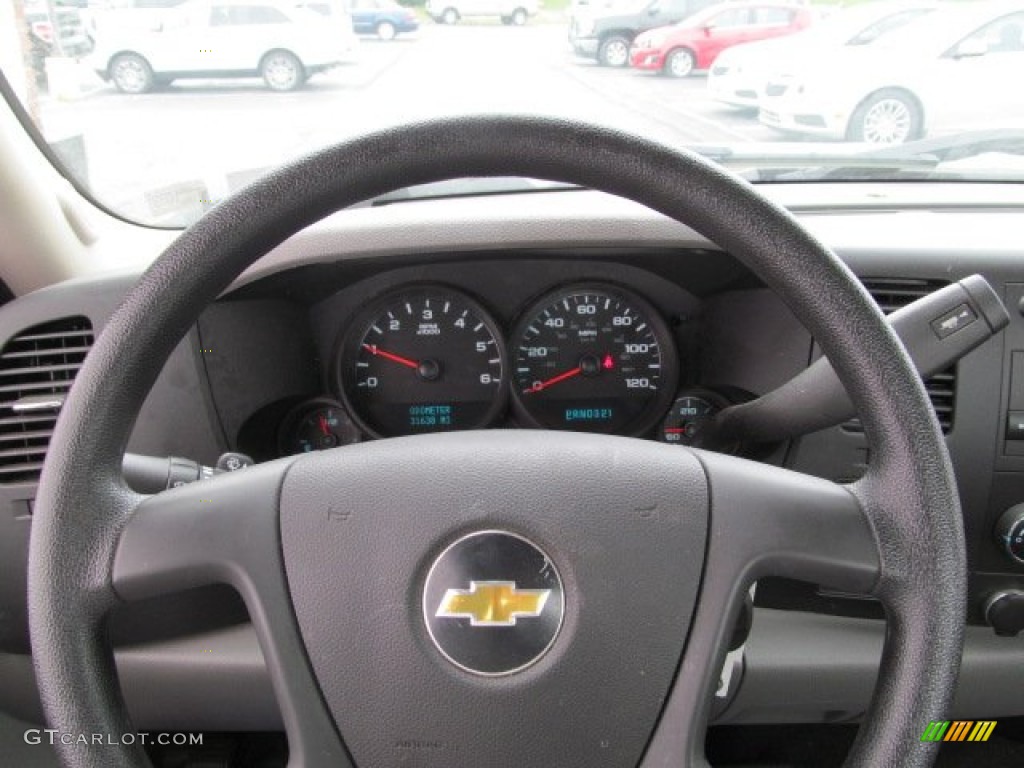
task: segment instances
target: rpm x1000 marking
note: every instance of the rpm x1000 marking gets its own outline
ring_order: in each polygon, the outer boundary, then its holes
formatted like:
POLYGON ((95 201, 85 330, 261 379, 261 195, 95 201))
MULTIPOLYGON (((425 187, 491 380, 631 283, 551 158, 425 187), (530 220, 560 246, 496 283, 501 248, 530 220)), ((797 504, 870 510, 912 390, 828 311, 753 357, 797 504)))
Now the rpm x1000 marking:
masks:
POLYGON ((489 424, 501 409, 507 392, 504 373, 505 349, 498 329, 482 307, 463 294, 444 287, 421 287, 389 295, 369 308, 353 324, 338 363, 341 390, 353 416, 374 436, 382 437, 483 427, 489 424))

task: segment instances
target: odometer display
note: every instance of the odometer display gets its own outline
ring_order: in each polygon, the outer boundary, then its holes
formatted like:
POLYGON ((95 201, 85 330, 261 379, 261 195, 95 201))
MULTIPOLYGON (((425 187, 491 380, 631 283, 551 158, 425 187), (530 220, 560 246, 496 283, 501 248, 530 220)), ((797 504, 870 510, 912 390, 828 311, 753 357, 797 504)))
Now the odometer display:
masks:
POLYGON ((379 437, 476 428, 488 425, 500 411, 505 394, 504 373, 505 350, 496 326, 484 310, 468 297, 449 289, 425 287, 406 291, 383 298, 355 321, 344 344, 338 363, 341 388, 351 412, 366 430, 379 437))
POLYGON ((670 334, 656 311, 640 298, 613 287, 581 286, 561 290, 545 297, 524 314, 513 335, 513 392, 521 414, 540 427, 604 433, 639 434, 651 428, 667 407, 678 379, 677 359, 670 334))

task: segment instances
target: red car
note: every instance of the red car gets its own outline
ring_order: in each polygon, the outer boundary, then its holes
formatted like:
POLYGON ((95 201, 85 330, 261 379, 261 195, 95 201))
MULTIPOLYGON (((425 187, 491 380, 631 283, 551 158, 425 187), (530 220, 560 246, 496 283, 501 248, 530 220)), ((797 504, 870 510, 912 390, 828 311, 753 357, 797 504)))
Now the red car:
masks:
POLYGON ((660 71, 673 77, 687 77, 696 69, 708 69, 719 54, 725 49, 740 44, 791 34, 810 26, 814 16, 809 8, 788 3, 740 2, 718 4, 707 8, 674 25, 649 30, 636 38, 631 49, 630 65, 639 69, 660 71))

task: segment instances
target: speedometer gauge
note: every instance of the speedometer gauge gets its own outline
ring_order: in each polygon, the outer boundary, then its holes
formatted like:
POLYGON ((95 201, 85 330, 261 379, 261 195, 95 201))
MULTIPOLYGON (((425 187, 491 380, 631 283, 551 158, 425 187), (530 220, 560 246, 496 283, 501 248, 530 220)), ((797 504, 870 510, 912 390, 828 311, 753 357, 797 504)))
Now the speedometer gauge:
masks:
POLYGON ((668 406, 678 379, 677 357, 669 331, 654 308, 636 296, 611 286, 586 285, 563 289, 544 297, 523 315, 513 335, 513 392, 521 415, 540 427, 604 433, 639 434, 652 427, 668 406))
POLYGON ((465 295, 444 287, 419 287, 386 296, 354 320, 338 360, 340 388, 351 413, 366 431, 378 437, 475 428, 488 425, 501 409, 506 391, 504 368, 505 351, 499 331, 484 309, 465 295))

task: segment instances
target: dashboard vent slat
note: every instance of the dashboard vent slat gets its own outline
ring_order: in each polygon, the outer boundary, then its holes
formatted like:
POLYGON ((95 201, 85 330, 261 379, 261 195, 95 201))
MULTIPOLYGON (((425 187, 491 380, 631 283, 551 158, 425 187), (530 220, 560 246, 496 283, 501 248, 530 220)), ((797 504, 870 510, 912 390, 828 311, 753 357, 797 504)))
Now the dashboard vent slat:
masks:
POLYGON ((5 463, 10 459, 17 459, 27 457, 44 458, 48 445, 45 443, 41 445, 29 446, 23 446, 11 449, 0 450, 0 463, 5 463))
POLYGON ((10 483, 15 482, 23 475, 27 473, 33 473, 38 477, 44 464, 40 461, 36 462, 31 462, 15 465, 0 465, 0 482, 10 483))
POLYGON ((57 402, 68 392, 93 342, 93 331, 90 321, 84 317, 69 317, 31 327, 9 339, 0 352, 0 473, 0 484, 34 482, 38 480, 57 418, 58 410, 27 410, 17 413, 12 406, 24 398, 54 395, 57 402))
POLYGON ((77 347, 69 347, 62 349, 43 350, 33 349, 18 351, 13 350, 5 353, 5 357, 12 359, 22 358, 60 357, 80 354, 83 360, 86 353, 90 350, 90 346, 79 346, 77 347))
MULTIPOLYGON (((20 335, 10 340, 9 344, 33 344, 43 342, 52 342, 53 346, 60 347, 67 346, 67 340, 78 338, 86 341, 87 345, 91 346, 93 335, 91 327, 85 329, 71 330, 64 332, 60 331, 25 334, 20 335)), ((88 324, 88 319, 79 318, 83 320, 88 324)), ((59 323, 64 321, 54 321, 59 323)))
POLYGON ((11 442, 23 440, 44 439, 49 440, 53 432, 52 428, 33 431, 0 433, 0 445, 11 442))
MULTIPOLYGON (((940 289, 950 283, 943 280, 930 280, 910 278, 862 278, 861 282, 875 300, 884 314, 889 314, 926 295, 940 289)), ((954 422, 957 376, 956 365, 935 374, 925 381, 925 386, 943 433, 947 434, 952 430, 954 422)), ((842 429, 849 432, 862 433, 863 429, 858 419, 853 419, 842 425, 842 429)))

